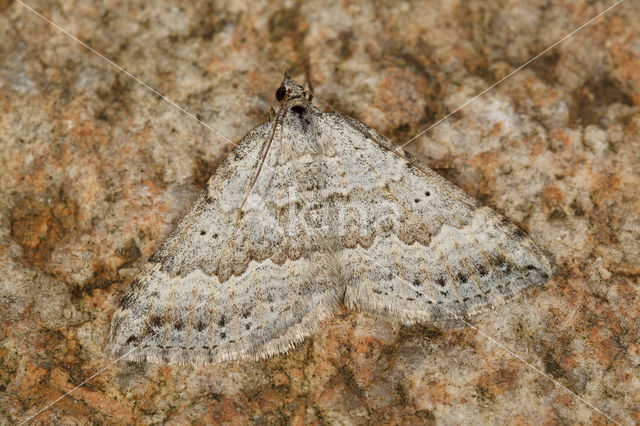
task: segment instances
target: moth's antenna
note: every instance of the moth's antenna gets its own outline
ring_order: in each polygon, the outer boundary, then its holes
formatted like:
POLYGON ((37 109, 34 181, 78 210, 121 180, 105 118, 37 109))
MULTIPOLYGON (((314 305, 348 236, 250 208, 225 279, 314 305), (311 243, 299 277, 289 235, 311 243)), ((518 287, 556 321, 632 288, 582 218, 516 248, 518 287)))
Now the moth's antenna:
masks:
POLYGON ((311 101, 315 95, 312 81, 311 76, 310 66, 308 64, 308 60, 305 65, 305 78, 308 90, 311 95, 309 99, 311 101))
MULTIPOLYGON (((258 178, 263 167, 276 132, 277 127, 286 110, 281 107, 278 111, 274 121, 270 136, 267 142, 261 160, 260 158, 258 168, 247 190, 246 191, 238 210, 234 226, 237 227, 242 216, 242 210, 245 203, 258 178)), ((285 77, 288 78, 288 71, 285 71, 285 77)), ((284 98, 283 103, 288 99, 284 98)))
POLYGON ((337 112, 337 111, 328 101, 321 97, 316 95, 314 95, 314 99, 317 100, 318 100, 325 105, 329 107, 332 112, 337 112))

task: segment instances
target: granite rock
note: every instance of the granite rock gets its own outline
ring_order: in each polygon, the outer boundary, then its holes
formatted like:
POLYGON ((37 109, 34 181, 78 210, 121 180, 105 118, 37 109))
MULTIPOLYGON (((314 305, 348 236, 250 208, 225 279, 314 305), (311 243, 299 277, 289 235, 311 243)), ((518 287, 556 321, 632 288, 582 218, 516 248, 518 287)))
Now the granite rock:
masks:
MULTIPOLYGON (((607 423, 607 419, 575 396, 580 396, 623 424, 640 423, 640 46, 640 3, 627 1, 408 145, 407 149, 452 182, 506 216, 530 233, 555 264, 554 276, 544 288, 510 304, 473 318, 475 328, 448 330, 436 324, 404 326, 343 309, 320 332, 288 354, 257 363, 193 367, 113 362, 106 349, 111 314, 133 276, 171 229, 232 145, 59 31, 15 1, 0 1, 0 342, 0 424, 22 422, 102 368, 102 372, 33 419, 36 424, 153 423, 186 424, 241 423, 348 424, 607 423), (523 362, 529 363, 575 394, 568 392, 523 362)), ((33 0, 29 5, 235 142, 263 120, 285 69, 314 89, 320 102, 365 122, 401 144, 607 7, 611 2, 579 0, 572 2, 523 1, 371 2, 364 1, 94 2, 33 0)))

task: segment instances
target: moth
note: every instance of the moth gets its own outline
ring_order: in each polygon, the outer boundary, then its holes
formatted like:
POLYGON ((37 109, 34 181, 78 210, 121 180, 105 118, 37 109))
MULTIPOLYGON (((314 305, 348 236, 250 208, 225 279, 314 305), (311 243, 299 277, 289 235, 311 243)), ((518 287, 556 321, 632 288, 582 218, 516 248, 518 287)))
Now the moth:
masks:
POLYGON ((120 302, 112 320, 110 340, 114 355, 129 360, 168 363, 211 363, 238 360, 255 360, 286 352, 314 332, 341 305, 407 324, 418 322, 454 321, 503 303, 548 280, 551 272, 549 261, 527 234, 491 209, 480 204, 367 125, 339 113, 322 111, 312 104, 312 95, 287 74, 275 94, 280 106, 268 121, 251 130, 236 146, 165 241, 149 259, 120 302))

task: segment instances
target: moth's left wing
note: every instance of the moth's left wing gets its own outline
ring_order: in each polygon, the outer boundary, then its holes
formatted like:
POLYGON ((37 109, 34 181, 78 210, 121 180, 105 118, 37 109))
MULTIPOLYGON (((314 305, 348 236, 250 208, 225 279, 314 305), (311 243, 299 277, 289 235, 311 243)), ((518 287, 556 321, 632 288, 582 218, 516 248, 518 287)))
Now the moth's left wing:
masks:
MULTIPOLYGON (((242 140, 208 183, 204 191, 138 275, 121 301, 112 321, 111 343, 114 354, 125 359, 167 363, 199 363, 260 358, 284 352, 313 332, 322 320, 331 314, 342 295, 326 265, 327 259, 298 220, 303 205, 299 199, 300 193, 291 190, 298 180, 291 177, 297 170, 282 152, 283 144, 294 136, 278 134, 266 156, 264 166, 254 182, 260 160, 265 155, 267 142, 272 135, 273 121, 255 129, 242 140)), ((290 129, 285 123, 280 130, 290 129)))

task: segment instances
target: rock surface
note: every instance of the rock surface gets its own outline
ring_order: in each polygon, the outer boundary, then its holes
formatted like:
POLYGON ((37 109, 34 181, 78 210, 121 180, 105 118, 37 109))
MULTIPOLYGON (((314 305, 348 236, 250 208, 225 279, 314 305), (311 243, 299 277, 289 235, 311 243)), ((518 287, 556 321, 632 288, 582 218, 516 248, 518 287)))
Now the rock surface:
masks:
MULTIPOLYGON (((407 149, 457 185, 526 229, 555 263, 554 275, 546 287, 506 306, 472 318, 477 329, 446 330, 434 324, 405 327, 344 309, 313 337, 288 354, 257 363, 195 367, 113 362, 105 349, 111 316, 123 291, 230 149, 230 144, 14 1, 0 1, 0 303, 0 424, 22 422, 95 373, 99 374, 33 419, 36 424, 149 423, 419 424, 424 423, 606 423, 608 419, 575 396, 582 398, 623 424, 640 423, 640 77, 640 3, 627 1, 408 145, 407 149)), ((322 100, 402 143, 612 4, 604 1, 547 2, 542 0, 417 2, 266 2, 232 1, 223 6, 202 2, 58 2, 37 0, 28 4, 235 142, 263 119, 285 68, 312 87, 322 100)))

